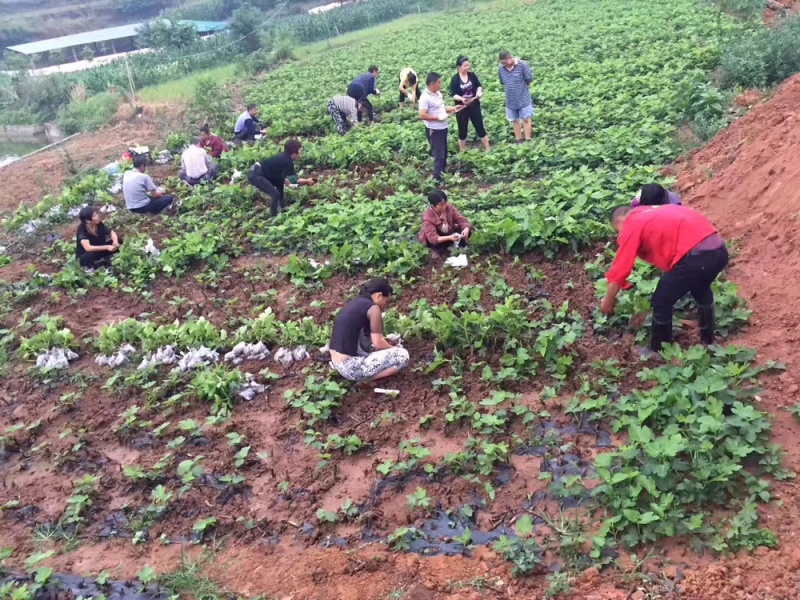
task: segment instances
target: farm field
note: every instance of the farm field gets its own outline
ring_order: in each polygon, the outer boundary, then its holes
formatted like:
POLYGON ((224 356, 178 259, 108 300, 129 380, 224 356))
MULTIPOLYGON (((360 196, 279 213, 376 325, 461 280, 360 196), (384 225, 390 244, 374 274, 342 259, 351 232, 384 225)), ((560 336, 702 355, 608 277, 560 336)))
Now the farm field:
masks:
MULTIPOLYGON (((713 562, 723 557, 763 557, 792 538, 761 517, 797 509, 784 492, 794 477, 772 437, 773 418, 760 405, 764 388, 782 376, 783 365, 759 359, 737 339, 751 314, 731 280, 715 284, 720 345, 705 349, 690 322, 680 329, 664 363, 642 363, 634 350, 647 333, 630 326, 633 315, 647 306, 658 275, 639 263, 612 319, 597 311, 613 249, 607 211, 629 200, 681 152, 676 136, 688 98, 697 98, 717 49, 717 15, 694 2, 544 0, 532 3, 509 1, 443 15, 290 64, 253 83, 243 96, 260 103, 270 140, 223 155, 219 182, 189 192, 178 184, 175 165, 152 167, 149 172, 183 200, 178 218, 140 219, 108 192, 112 177, 101 173, 70 183, 61 194, 8 214, 1 256, 0 407, 0 553, 8 569, 31 576, 0 587, 0 598, 31 599, 65 574, 86 576, 92 595, 299 598, 707 598, 707 582, 727 578, 713 562), (397 109, 395 75, 405 66, 450 77, 458 54, 468 55, 485 88, 483 110, 493 149, 484 155, 476 139, 461 155, 451 126, 448 197, 475 225, 465 270, 432 262, 416 238, 432 184, 427 142, 415 109, 397 109), (408 370, 381 383, 399 393, 385 396, 337 376, 324 353, 335 313, 368 277, 387 276, 397 292, 385 317, 386 331, 400 333, 412 358, 408 370), (266 202, 236 176, 291 136, 303 140, 302 176, 319 177, 317 186, 291 190, 292 207, 273 222, 266 202), (86 273, 74 263, 74 221, 67 212, 88 202, 118 207, 105 221, 126 236, 111 272, 86 273), (532 143, 514 145, 497 76, 497 52, 508 48, 533 66, 536 110, 532 143), (324 105, 372 62, 381 66, 378 124, 337 137, 324 105), (76 353, 66 369, 37 368, 37 357, 54 348, 76 353), (250 360, 228 353, 242 344, 263 344, 250 360), (118 357, 119 367, 98 364, 97 357, 118 357), (151 238, 161 254, 143 252, 151 238)), ((797 570, 786 568, 748 597, 724 590, 714 597, 795 598, 797 570)), ((688 301, 677 319, 695 319, 688 301)))

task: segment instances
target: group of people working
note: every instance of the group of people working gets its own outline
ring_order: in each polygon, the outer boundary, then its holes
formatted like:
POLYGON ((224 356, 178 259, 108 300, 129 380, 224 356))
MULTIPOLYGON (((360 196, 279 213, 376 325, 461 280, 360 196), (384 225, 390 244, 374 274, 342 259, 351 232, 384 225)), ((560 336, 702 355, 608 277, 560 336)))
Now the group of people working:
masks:
MULTIPOLYGON (((479 78, 472 70, 467 56, 459 56, 456 61, 457 72, 451 78, 449 92, 454 101, 454 107, 446 106, 441 90, 441 75, 434 72, 427 74, 424 91, 420 92, 418 76, 412 68, 402 68, 399 77, 399 106, 403 107, 407 103, 419 105, 419 118, 424 122, 426 134, 434 161, 434 179, 441 181, 446 170, 449 121, 450 115, 456 115, 460 151, 466 149, 470 122, 485 151, 490 151, 490 142, 484 125, 481 104, 483 89, 479 78)), ((506 117, 512 124, 517 142, 528 141, 531 139, 531 121, 534 111, 530 88, 534 75, 528 64, 506 51, 500 54, 498 77, 505 90, 506 117)), ((369 66, 367 72, 355 78, 348 87, 346 95, 336 96, 329 100, 327 109, 339 134, 344 135, 363 121, 363 112, 367 112, 367 118, 370 123, 374 121, 374 108, 369 99, 370 95, 381 95, 376 85, 379 74, 378 66, 369 66)))

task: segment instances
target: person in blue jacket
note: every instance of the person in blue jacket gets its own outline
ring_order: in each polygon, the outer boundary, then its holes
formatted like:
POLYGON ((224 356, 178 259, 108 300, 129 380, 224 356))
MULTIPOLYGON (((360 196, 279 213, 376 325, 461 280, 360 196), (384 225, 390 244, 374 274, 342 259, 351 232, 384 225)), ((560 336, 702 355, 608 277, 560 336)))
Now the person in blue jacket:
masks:
MULTIPOLYGON (((372 65, 368 69, 367 73, 360 75, 353 80, 348 87, 347 95, 359 102, 366 108, 369 122, 374 122, 374 108, 368 99, 368 95, 380 95, 380 91, 376 86, 376 81, 379 76, 379 70, 377 66, 372 65)), ((359 108, 357 117, 359 123, 363 120, 361 108, 359 108)))
POLYGON ((262 129, 258 118, 259 112, 256 104, 248 104, 245 110, 237 119, 234 130, 235 137, 237 140, 245 142, 250 141, 254 141, 257 135, 262 135, 266 133, 266 128, 262 129))

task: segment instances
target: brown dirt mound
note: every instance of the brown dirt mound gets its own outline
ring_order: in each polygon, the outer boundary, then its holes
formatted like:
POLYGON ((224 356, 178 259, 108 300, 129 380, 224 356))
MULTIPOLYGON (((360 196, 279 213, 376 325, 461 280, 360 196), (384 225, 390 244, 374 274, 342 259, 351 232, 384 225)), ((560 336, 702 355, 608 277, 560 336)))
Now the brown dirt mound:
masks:
POLYGON ((738 257, 731 269, 731 275, 754 310, 753 324, 744 341, 770 350, 770 354, 793 367, 800 358, 800 322, 797 317, 800 288, 796 278, 800 264, 797 218, 800 214, 800 76, 795 76, 783 84, 770 100, 753 108, 748 114, 717 135, 712 142, 677 163, 678 186, 686 202, 707 214, 733 244, 738 257))

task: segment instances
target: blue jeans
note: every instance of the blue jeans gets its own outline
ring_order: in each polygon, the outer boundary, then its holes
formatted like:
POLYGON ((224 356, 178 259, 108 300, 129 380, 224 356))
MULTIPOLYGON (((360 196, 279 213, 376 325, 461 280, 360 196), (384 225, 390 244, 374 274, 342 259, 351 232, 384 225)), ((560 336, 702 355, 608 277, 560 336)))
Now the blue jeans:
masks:
POLYGON ((530 119, 534 113, 533 105, 528 105, 528 106, 517 109, 506 108, 506 112, 507 120, 511 122, 530 119))
POLYGON ((135 208, 131 208, 130 211, 139 214, 158 214, 173 203, 174 197, 170 195, 164 195, 157 198, 152 198, 148 204, 142 207, 135 208))

